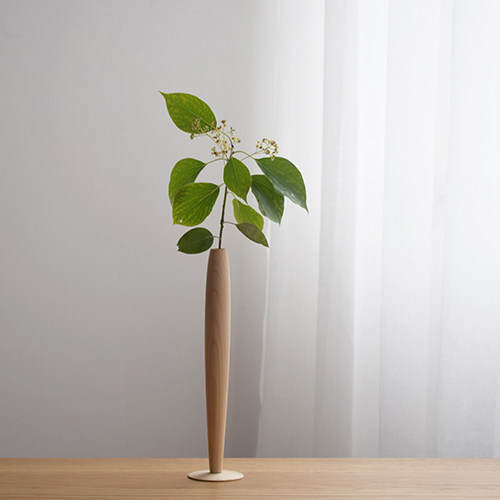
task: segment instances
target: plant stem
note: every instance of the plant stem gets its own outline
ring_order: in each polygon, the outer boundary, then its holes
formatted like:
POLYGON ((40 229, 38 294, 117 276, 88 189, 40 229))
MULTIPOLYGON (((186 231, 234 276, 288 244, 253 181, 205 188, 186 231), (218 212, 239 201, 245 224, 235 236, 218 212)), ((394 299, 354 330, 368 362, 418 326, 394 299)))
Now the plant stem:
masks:
POLYGON ((205 165, 207 165, 214 162, 224 160, 224 158, 216 158, 216 159, 206 162, 205 165))
POLYGON ((224 225, 224 218, 226 202, 228 191, 228 189, 226 185, 225 187, 224 197, 223 201, 221 218, 220 222, 219 243, 218 248, 221 249, 222 247, 222 237, 224 225))
POLYGON ((258 150, 251 154, 249 154, 244 151, 239 150, 237 151, 236 151, 232 154, 241 153, 247 155, 239 160, 242 161, 250 157, 254 158, 254 155, 262 153, 260 152, 262 151, 258 150))

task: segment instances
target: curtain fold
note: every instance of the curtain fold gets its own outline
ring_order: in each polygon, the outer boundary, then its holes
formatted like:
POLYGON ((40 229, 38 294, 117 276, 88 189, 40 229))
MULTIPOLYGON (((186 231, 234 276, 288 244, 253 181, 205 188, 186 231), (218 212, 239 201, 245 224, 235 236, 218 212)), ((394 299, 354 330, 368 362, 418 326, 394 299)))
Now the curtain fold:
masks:
POLYGON ((461 1, 319 0, 311 2, 289 1, 279 2, 279 26, 276 133, 280 145, 302 170, 309 191, 309 216, 290 206, 279 231, 272 228, 261 393, 258 456, 500 456, 500 259, 500 140, 500 71, 498 23, 500 4, 493 1, 461 1))

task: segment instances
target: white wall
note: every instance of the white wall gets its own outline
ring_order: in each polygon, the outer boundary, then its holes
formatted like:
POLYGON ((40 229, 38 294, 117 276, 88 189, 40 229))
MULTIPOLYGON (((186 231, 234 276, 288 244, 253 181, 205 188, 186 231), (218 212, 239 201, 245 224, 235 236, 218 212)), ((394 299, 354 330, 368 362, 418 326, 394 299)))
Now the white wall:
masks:
MULTIPOLYGON (((1 0, 0 7, 1 182, 0 187, 1 254, 0 269, 0 456, 96 456, 205 456, 203 353, 204 276, 207 256, 187 256, 176 253, 176 242, 185 229, 172 225, 167 190, 170 168, 182 157, 208 158, 209 145, 201 139, 192 142, 171 123, 158 90, 192 92, 209 102, 219 118, 227 118, 249 142, 272 134, 273 54, 268 48, 276 16, 274 0, 165 0, 49 1, 1 0)), ((227 455, 254 455, 260 402, 258 397, 265 287, 266 250, 242 239, 240 235, 228 234, 233 284, 233 343, 227 455)))

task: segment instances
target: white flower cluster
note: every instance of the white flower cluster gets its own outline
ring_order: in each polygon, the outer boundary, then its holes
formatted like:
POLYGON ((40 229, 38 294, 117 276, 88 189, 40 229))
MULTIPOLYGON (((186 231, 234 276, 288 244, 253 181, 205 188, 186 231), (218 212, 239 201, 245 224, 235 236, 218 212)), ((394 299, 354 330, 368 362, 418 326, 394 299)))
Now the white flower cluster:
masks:
POLYGON ((190 127, 191 134, 190 137, 192 139, 197 136, 205 135, 211 138, 215 143, 211 150, 214 156, 222 158, 226 158, 230 156, 234 149, 235 144, 240 143, 242 140, 234 135, 235 130, 232 126, 227 130, 227 123, 225 119, 221 120, 221 124, 215 128, 212 128, 208 126, 202 127, 200 126, 201 118, 195 118, 190 127))
POLYGON ((192 139, 197 135, 202 135, 207 133, 210 129, 208 125, 204 127, 201 127, 201 118, 199 117, 193 120, 189 128, 191 132, 190 137, 192 139))
POLYGON ((234 145, 242 141, 234 135, 235 129, 231 126, 228 131, 226 128, 227 124, 225 119, 223 119, 220 124, 215 130, 211 130, 208 134, 216 144, 212 149, 212 155, 219 157, 224 157, 226 158, 231 155, 234 149, 234 145))
POLYGON ((275 156, 278 152, 278 146, 276 142, 276 141, 268 139, 269 138, 263 138, 262 140, 257 142, 256 149, 271 156, 271 159, 274 159, 275 156))

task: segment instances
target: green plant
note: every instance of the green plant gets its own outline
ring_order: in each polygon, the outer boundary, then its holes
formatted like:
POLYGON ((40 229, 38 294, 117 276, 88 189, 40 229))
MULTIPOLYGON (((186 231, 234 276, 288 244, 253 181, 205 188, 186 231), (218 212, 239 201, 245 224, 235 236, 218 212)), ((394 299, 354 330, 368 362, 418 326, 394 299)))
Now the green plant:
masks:
POLYGON ((215 239, 218 239, 218 248, 222 247, 224 224, 232 224, 250 240, 268 247, 268 242, 263 232, 264 216, 274 222, 280 223, 283 214, 285 197, 307 210, 306 191, 302 176, 298 169, 287 159, 277 156, 278 148, 276 142, 266 138, 257 142, 255 153, 250 154, 235 148, 240 139, 235 136, 233 127, 227 128, 226 120, 222 120, 218 125, 214 114, 208 105, 196 96, 184 93, 161 93, 166 102, 168 112, 175 125, 183 131, 190 134, 191 139, 204 135, 214 142, 211 153, 216 158, 207 162, 191 158, 184 158, 177 162, 172 171, 169 184, 169 197, 172 205, 173 223, 188 226, 198 226, 209 216, 223 187, 222 213, 220 220, 218 237, 206 228, 198 227, 190 230, 183 235, 178 242, 179 251, 190 254, 200 253, 211 248, 215 239), (208 165, 218 161, 223 161, 222 183, 195 182, 201 171, 208 165), (229 193, 232 197, 234 222, 225 219, 226 204, 229 193), (263 174, 252 175, 243 161, 253 159, 263 174), (257 201, 258 210, 250 206, 247 199, 250 190, 257 201), (235 155, 242 155, 239 160, 235 155))

